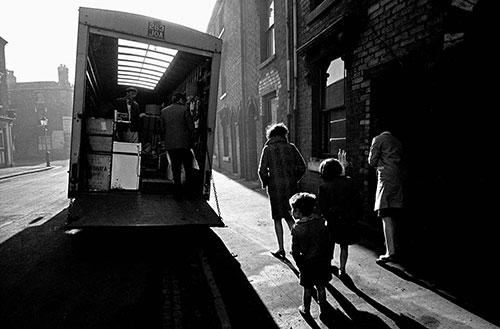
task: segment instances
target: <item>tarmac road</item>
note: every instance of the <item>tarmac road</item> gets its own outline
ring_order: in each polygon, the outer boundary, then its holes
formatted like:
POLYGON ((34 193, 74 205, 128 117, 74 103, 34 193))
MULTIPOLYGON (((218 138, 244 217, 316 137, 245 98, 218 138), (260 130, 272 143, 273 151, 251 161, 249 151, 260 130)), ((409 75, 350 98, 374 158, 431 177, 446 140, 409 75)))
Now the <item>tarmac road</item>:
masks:
POLYGON ((67 197, 68 176, 67 172, 68 168, 68 160, 53 161, 50 167, 46 167, 45 164, 41 165, 0 169, 0 209, 2 209, 0 216, 0 243, 29 226, 40 225, 54 216, 69 205, 69 200, 67 197))

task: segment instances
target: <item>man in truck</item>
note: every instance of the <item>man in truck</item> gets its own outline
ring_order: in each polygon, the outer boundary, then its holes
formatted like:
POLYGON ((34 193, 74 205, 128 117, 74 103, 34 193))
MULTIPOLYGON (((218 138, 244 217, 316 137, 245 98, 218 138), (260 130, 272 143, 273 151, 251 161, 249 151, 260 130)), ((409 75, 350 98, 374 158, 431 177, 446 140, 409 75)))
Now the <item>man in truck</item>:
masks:
POLYGON ((138 93, 137 89, 133 87, 128 87, 126 90, 126 96, 115 100, 115 108, 117 115, 116 131, 118 136, 118 140, 122 142, 139 143, 140 118, 145 115, 140 112, 139 105, 135 99, 138 93))
POLYGON ((165 148, 170 159, 174 183, 174 199, 178 201, 182 199, 183 189, 181 178, 181 170, 183 165, 185 172, 186 184, 188 197, 192 197, 194 192, 192 187, 193 171, 193 154, 191 150, 193 133, 195 128, 193 118, 189 110, 185 104, 186 98, 183 93, 176 93, 171 97, 172 104, 162 109, 160 118, 161 122, 161 130, 164 134, 165 138, 165 148))

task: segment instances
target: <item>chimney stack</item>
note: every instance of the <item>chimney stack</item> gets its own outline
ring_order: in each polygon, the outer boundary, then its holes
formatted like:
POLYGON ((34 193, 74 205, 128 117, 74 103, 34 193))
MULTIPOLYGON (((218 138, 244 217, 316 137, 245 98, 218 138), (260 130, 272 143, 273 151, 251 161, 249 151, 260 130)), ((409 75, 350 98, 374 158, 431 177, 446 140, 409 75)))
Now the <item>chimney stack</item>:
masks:
POLYGON ((58 83, 61 85, 68 85, 69 83, 68 73, 68 69, 65 65, 61 64, 58 68, 58 79, 59 77, 58 83))

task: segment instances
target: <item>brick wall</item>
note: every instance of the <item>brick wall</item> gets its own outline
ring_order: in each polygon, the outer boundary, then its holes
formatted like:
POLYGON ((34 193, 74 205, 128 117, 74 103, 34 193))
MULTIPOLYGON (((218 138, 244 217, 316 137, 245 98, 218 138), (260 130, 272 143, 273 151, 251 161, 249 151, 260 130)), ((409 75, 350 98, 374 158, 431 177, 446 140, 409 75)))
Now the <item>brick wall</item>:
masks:
MULTIPOLYGON (((367 158, 373 131, 371 125, 371 87, 370 72, 390 62, 410 59, 414 61, 432 63, 442 49, 442 35, 443 7, 434 2, 425 0, 369 1, 333 1, 321 14, 313 15, 309 8, 309 0, 298 1, 299 22, 298 47, 309 42, 346 13, 356 17, 357 34, 354 43, 341 52, 346 65, 347 151, 351 164, 350 173, 364 190, 365 195, 370 195, 370 175, 374 174, 368 166, 367 158)), ((307 82, 308 69, 307 56, 299 56, 299 67, 298 82, 299 88, 297 122, 298 137, 296 142, 302 151, 305 158, 309 159, 315 155, 314 137, 319 130, 314 118, 312 100, 313 89, 317 87, 307 82)), ((319 183, 319 175, 313 170, 308 172, 302 183, 302 189, 314 191, 319 183)), ((367 209, 370 209, 372 200, 368 197, 365 204, 367 209)), ((325 60, 336 59, 330 54, 325 54, 325 60)), ((335 34, 328 38, 336 38, 335 34)))
POLYGON ((224 71, 227 81, 227 94, 218 101, 218 109, 229 108, 232 114, 232 123, 236 127, 230 137, 231 150, 237 150, 238 154, 232 154, 228 160, 221 159, 222 139, 221 119, 217 123, 217 132, 216 151, 218 158, 216 164, 245 178, 256 179, 257 165, 260 158, 260 152, 265 142, 264 131, 266 123, 262 121, 262 97, 271 92, 275 92, 278 99, 278 111, 277 120, 289 124, 287 115, 289 107, 287 73, 287 61, 289 52, 287 46, 287 32, 286 1, 282 0, 275 1, 275 31, 276 53, 271 59, 266 60, 261 57, 262 33, 261 22, 265 13, 263 2, 255 1, 226 0, 217 2, 207 30, 213 34, 216 21, 215 16, 218 12, 218 6, 224 5, 224 32, 221 36, 226 54, 226 65, 220 68, 224 71), (255 108, 255 113, 249 113, 249 108, 255 108), (232 160, 237 161, 237 166, 233 166, 232 160))

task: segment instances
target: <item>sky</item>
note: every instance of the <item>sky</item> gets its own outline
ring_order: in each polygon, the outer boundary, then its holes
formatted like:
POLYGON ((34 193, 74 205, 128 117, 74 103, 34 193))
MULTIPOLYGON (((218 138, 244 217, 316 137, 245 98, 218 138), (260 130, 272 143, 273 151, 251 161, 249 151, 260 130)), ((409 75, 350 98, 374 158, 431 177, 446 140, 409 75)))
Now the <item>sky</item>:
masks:
POLYGON ((184 25, 200 31, 205 32, 216 0, 87 0, 11 0, 2 5, 0 23, 0 36, 8 42, 5 47, 6 69, 14 72, 18 82, 47 81, 58 81, 58 73, 57 68, 62 64, 69 68, 69 82, 73 85, 76 56, 76 42, 78 22, 78 7, 87 7, 128 12, 139 14, 184 25))

